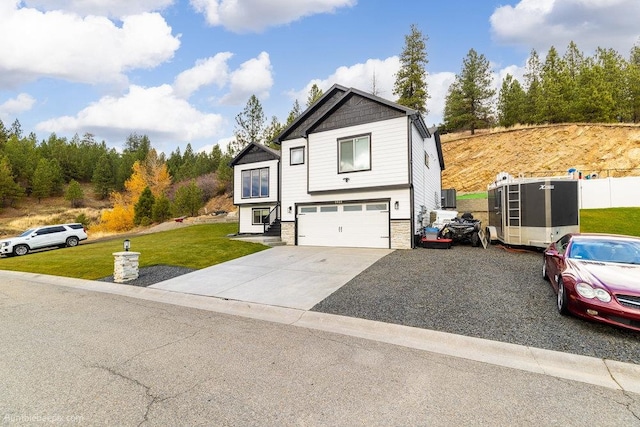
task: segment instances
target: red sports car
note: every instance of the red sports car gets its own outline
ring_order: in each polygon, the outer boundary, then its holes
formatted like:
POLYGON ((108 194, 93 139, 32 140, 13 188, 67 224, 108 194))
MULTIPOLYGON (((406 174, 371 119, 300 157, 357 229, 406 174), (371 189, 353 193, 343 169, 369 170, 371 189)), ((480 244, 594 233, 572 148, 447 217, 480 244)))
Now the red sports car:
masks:
POLYGON ((624 328, 640 331, 640 238, 620 235, 590 234, 567 234, 552 244, 544 251, 542 273, 544 278, 550 282, 557 294, 557 308, 561 314, 570 313, 580 317, 624 328))

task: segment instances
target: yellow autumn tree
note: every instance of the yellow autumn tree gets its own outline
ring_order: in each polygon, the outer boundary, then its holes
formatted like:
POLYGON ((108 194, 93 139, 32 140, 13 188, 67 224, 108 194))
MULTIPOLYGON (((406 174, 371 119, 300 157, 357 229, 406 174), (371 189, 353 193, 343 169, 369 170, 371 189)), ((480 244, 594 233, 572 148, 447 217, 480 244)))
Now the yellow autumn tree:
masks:
POLYGON ((155 197, 164 195, 172 182, 165 163, 159 158, 155 149, 151 149, 143 162, 136 161, 132 168, 132 174, 128 180, 124 183, 125 189, 124 193, 113 192, 110 197, 113 205, 113 209, 102 212, 100 224, 98 227, 101 231, 114 231, 118 232, 130 230, 134 227, 134 207, 143 191, 148 186, 155 197))

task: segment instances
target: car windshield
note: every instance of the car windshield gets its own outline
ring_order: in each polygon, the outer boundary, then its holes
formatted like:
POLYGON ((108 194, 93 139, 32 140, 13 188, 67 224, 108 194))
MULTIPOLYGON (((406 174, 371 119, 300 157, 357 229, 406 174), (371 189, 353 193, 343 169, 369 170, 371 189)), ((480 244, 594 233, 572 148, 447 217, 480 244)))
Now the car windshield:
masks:
POLYGON ((573 241, 569 255, 569 258, 576 259, 594 261, 630 264, 640 264, 640 241, 636 242, 632 241, 594 240, 592 241, 573 241))
POLYGON ((30 235, 34 230, 35 229, 29 229, 23 232, 23 233, 18 236, 20 237, 25 237, 30 235))

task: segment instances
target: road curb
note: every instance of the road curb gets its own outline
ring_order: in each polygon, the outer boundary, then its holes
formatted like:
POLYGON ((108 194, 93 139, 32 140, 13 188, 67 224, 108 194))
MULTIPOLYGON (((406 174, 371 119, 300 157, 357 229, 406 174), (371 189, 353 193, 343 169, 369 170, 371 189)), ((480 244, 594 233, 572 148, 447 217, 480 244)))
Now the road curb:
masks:
POLYGON ((2 271, 0 275, 8 278, 13 277, 44 285, 54 285, 105 293, 233 315, 366 339, 499 366, 640 394, 640 365, 554 351, 418 328, 344 316, 204 296, 103 282, 20 272, 2 271))

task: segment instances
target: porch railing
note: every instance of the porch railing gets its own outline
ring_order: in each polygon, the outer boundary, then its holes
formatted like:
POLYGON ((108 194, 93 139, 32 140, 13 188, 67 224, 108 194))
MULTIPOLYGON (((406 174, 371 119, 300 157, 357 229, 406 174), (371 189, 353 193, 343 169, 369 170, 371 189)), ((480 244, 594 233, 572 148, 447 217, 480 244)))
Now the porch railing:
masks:
POLYGON ((278 203, 270 212, 267 217, 266 216, 264 220, 263 219, 264 229, 265 234, 271 227, 280 217, 280 204, 278 203))

